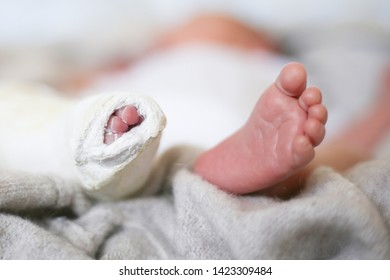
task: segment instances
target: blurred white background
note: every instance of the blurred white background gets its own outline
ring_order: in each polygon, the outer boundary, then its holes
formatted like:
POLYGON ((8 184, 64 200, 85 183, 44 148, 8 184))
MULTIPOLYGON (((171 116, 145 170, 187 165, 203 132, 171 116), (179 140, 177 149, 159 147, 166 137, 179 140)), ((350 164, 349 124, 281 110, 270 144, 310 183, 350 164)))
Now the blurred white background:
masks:
POLYGON ((94 68, 118 56, 130 57, 139 53, 150 45, 156 37, 190 19, 197 14, 214 12, 228 14, 254 27, 267 31, 283 44, 290 55, 305 63, 315 82, 326 94, 326 102, 332 114, 329 123, 336 130, 341 127, 369 102, 376 91, 384 67, 389 64, 390 44, 390 1, 384 0, 275 0, 271 1, 235 0, 74 0, 63 1, 42 0, 0 0, 0 81, 38 81, 55 84, 73 71, 81 71, 94 68))
MULTIPOLYGON (((389 35, 390 27, 390 2, 385 0, 321 0, 317 1, 303 0, 280 0, 268 1, 238 0, 117 0, 74 0, 62 1, 40 0, 31 1, 25 0, 0 0, 0 78, 31 75, 31 78, 43 76, 50 73, 56 65, 50 65, 47 58, 50 54, 57 59, 62 58, 64 62, 82 65, 97 63, 113 54, 123 53, 128 54, 136 53, 148 46, 155 37, 173 26, 177 26, 197 14, 207 12, 220 12, 229 14, 252 26, 266 30, 275 36, 282 36, 310 28, 338 27, 342 24, 359 24, 389 35), (41 64, 41 70, 31 69, 36 62, 41 64), (23 64, 27 65, 22 72, 19 66, 23 64)), ((304 47, 298 44, 299 49, 304 47)))
POLYGON ((222 12, 233 15, 246 22, 260 27, 275 31, 287 31, 306 26, 338 24, 344 22, 360 22, 373 24, 390 28, 390 2, 385 0, 321 0, 317 1, 303 0, 284 0, 264 1, 242 0, 183 0, 179 1, 171 0, 77 0, 60 1, 40 0, 31 1, 25 0, 0 0, 0 43, 2 47, 26 46, 81 41, 92 38, 102 37, 119 39, 115 36, 123 37, 123 31, 127 31, 134 35, 133 40, 137 42, 137 36, 143 37, 171 25, 175 25, 189 18, 195 14, 203 12, 222 12))

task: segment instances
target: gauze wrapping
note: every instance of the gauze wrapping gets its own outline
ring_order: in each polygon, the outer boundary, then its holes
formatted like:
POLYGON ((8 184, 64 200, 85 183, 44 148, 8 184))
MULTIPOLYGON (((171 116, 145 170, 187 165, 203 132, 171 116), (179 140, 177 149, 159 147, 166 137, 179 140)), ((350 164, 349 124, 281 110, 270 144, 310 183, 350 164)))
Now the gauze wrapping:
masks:
POLYGON ((62 97, 46 87, 26 86, 2 86, 0 90, 1 105, 0 126, 2 130, 7 132, 0 142, 1 169, 33 173, 54 174, 80 185, 90 194, 101 199, 117 199, 131 194, 139 190, 149 176, 162 131, 165 126, 165 116, 157 104, 148 97, 121 92, 106 93, 87 97, 82 100, 70 100, 62 97), (125 105, 131 105, 135 107, 143 119, 142 123, 127 132, 113 143, 109 145, 103 143, 104 129, 111 114, 125 105))

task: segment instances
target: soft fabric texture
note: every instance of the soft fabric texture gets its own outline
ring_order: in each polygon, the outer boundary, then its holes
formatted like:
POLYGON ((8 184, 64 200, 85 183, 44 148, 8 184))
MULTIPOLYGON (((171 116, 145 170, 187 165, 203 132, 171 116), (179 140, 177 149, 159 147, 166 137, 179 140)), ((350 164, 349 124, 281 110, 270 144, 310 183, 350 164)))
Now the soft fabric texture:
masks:
POLYGON ((67 185, 64 181, 49 176, 14 173, 2 173, 0 185, 0 259, 7 259, 386 259, 390 258, 390 238, 389 234, 390 216, 390 159, 378 160, 361 164, 345 174, 340 174, 327 167, 319 168, 311 177, 306 188, 297 197, 284 201, 274 198, 258 196, 237 196, 226 193, 204 181, 190 171, 191 163, 198 152, 190 147, 179 147, 165 153, 160 159, 158 172, 154 172, 142 195, 114 202, 97 202, 90 199, 78 188, 67 185))

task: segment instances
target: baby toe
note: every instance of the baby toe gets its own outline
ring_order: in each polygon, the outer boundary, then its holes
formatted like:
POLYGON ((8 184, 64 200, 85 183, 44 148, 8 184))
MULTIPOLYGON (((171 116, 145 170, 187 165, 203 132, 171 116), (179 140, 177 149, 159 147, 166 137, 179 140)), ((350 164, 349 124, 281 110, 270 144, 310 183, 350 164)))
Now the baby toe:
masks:
POLYGON ((313 119, 308 119, 304 124, 304 131, 306 135, 310 140, 313 145, 316 146, 320 144, 324 138, 325 134, 325 128, 323 124, 319 121, 317 119, 311 118, 313 119))
POLYGON ((140 116, 138 113, 137 109, 133 106, 128 105, 116 111, 115 115, 116 115, 122 119, 122 121, 128 125, 132 126, 138 124, 140 121, 140 116))
POLYGON ((328 114, 327 110, 325 106, 321 104, 317 104, 312 106, 308 109, 308 117, 311 118, 315 119, 322 123, 322 124, 326 124, 328 118, 328 114))
POLYGON ((276 87, 284 93, 290 96, 299 97, 302 93, 306 87, 307 76, 306 71, 303 65, 298 63, 289 63, 282 69, 275 83, 276 87))
POLYGON ((311 143, 307 137, 303 135, 299 135, 293 140, 292 147, 293 158, 295 166, 295 168, 298 168, 303 166, 307 164, 313 159, 315 154, 312 143, 311 143))
POLYGON ((120 117, 113 115, 109 118, 107 125, 107 129, 108 131, 117 132, 125 132, 128 128, 128 126, 120 117))
POLYGON ((298 100, 300 106, 303 110, 308 111, 308 109, 312 106, 319 104, 321 104, 322 100, 322 96, 321 92, 318 88, 314 87, 309 87, 304 91, 298 100))

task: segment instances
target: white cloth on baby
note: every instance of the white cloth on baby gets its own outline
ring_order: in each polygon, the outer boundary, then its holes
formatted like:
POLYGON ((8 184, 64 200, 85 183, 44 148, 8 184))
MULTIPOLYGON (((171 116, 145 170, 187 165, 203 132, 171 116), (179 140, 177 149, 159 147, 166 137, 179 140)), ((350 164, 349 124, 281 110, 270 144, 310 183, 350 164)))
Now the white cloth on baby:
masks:
POLYGON ((153 98, 161 107, 167 118, 167 125, 161 143, 161 152, 174 145, 188 144, 207 148, 214 145, 232 133, 247 120, 256 102, 262 93, 275 79, 283 65, 289 61, 286 57, 276 56, 267 52, 243 52, 239 49, 209 45, 200 44, 182 46, 161 52, 153 53, 144 58, 140 62, 130 66, 127 70, 115 75, 102 77, 88 91, 97 92, 119 90, 142 93, 153 98))

